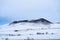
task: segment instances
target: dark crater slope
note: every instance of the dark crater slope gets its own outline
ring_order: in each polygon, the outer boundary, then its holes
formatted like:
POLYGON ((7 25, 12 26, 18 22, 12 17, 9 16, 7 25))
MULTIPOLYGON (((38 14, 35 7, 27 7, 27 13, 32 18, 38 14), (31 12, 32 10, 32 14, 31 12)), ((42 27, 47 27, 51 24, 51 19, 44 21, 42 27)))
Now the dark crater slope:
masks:
POLYGON ((28 21, 30 20, 26 20, 14 21, 8 25, 15 24, 25 22, 25 23, 29 22, 27 23, 38 23, 47 24, 51 24, 53 23, 43 18, 39 18, 41 19, 32 20, 28 21))

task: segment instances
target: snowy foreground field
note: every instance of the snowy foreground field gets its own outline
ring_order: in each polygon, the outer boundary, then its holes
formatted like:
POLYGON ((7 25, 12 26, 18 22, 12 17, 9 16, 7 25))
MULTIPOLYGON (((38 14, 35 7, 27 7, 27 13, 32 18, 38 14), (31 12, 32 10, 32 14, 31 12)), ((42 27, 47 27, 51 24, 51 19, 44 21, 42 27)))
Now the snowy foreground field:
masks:
POLYGON ((54 40, 52 39, 56 40, 59 40, 60 38, 60 24, 55 24, 47 25, 39 24, 41 25, 37 24, 33 24, 27 23, 29 24, 21 24, 9 25, 3 25, 0 29, 0 40, 54 40))
POLYGON ((16 21, 9 25, 10 24, 2 25, 2 26, 0 26, 0 40, 60 40, 60 24, 54 23, 53 24, 50 22, 45 20, 44 18, 42 22, 42 19, 39 20, 29 21, 27 22, 27 21, 26 22, 24 21, 21 23, 21 21, 19 21, 20 23, 18 23, 16 21), (37 23, 37 22, 40 22, 40 23, 37 23), (30 22, 32 22, 30 23, 30 22), (36 22, 36 23, 35 22, 36 22), (44 24, 45 23, 45 24, 44 24))

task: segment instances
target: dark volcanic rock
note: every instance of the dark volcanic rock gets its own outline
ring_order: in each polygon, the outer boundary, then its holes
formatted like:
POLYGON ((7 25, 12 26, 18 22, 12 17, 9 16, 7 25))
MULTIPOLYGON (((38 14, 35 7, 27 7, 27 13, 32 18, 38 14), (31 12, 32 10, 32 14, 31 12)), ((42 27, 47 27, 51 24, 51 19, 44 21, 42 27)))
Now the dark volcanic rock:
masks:
POLYGON ((26 22, 33 23, 40 23, 45 24, 49 24, 53 23, 43 18, 39 18, 41 19, 32 20, 28 21, 30 20, 25 20, 15 21, 9 24, 13 24, 25 22, 28 23, 26 22))
POLYGON ((8 25, 19 23, 26 22, 28 22, 28 20, 27 20, 22 20, 18 21, 14 21, 8 25))
POLYGON ((41 23, 45 24, 49 24, 53 23, 43 18, 41 18, 36 20, 32 20, 29 22, 36 23, 41 23))

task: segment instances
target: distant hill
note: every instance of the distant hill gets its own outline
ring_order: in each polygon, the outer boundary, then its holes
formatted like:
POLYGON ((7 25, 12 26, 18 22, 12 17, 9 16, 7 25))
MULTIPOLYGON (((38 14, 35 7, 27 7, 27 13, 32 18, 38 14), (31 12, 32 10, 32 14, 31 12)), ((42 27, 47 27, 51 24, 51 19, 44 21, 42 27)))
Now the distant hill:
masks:
POLYGON ((24 20, 14 21, 11 23, 10 24, 22 23, 23 22, 28 23, 26 22, 31 23, 40 23, 45 24, 49 24, 53 23, 43 18, 40 18, 35 20, 34 19, 30 20, 24 20))

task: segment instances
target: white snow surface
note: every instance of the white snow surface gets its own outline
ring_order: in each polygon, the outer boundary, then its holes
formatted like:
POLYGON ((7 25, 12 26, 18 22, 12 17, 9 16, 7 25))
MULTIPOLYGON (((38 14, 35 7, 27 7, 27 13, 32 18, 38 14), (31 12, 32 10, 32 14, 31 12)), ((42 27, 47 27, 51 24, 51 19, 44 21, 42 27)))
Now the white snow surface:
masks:
POLYGON ((42 24, 30 23, 16 23, 18 24, 13 24, 11 25, 7 24, 0 26, 0 40, 6 40, 8 38, 10 40, 11 40, 14 39, 12 40, 16 39, 14 40, 23 39, 60 39, 60 24, 54 23, 55 24, 46 25, 42 24), (16 30, 17 30, 17 31, 16 32, 16 30), (13 35, 13 36, 12 37, 12 35, 13 35))

